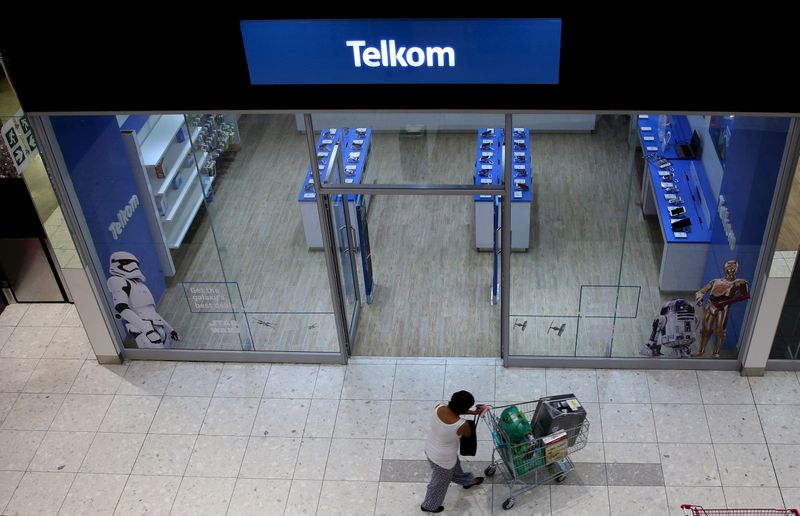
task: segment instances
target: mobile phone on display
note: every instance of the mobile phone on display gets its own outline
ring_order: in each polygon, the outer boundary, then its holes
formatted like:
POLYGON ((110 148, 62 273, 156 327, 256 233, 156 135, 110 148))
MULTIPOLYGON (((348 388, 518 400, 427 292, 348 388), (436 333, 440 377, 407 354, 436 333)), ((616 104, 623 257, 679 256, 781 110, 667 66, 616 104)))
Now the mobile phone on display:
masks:
POLYGON ((686 209, 682 206, 679 206, 675 207, 669 207, 669 209, 671 217, 681 217, 685 216, 686 209))

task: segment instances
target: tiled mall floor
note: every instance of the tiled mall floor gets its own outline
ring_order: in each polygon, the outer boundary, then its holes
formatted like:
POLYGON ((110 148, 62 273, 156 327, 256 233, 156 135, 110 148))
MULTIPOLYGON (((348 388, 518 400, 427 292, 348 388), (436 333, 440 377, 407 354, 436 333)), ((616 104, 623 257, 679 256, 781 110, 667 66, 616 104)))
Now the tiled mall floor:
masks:
MULTIPOLYGON (((429 471, 422 451, 431 405, 457 389, 470 389, 480 401, 497 404, 532 400, 546 394, 573 392, 585 403, 592 423, 589 446, 574 456, 577 466, 564 484, 540 487, 519 496, 511 512, 500 509, 508 491, 504 483, 488 483, 468 491, 454 485, 447 493, 445 514, 680 515, 680 503, 695 503, 713 507, 800 507, 800 382, 796 373, 776 373, 750 380, 729 372, 505 369, 492 359, 353 359, 349 366, 142 362, 100 367, 93 359, 75 311, 70 305, 14 305, 0 315, 0 514, 48 515, 52 514, 297 515, 418 514, 429 471)), ((465 465, 475 472, 483 468, 492 451, 484 424, 479 425, 479 456, 465 465)))

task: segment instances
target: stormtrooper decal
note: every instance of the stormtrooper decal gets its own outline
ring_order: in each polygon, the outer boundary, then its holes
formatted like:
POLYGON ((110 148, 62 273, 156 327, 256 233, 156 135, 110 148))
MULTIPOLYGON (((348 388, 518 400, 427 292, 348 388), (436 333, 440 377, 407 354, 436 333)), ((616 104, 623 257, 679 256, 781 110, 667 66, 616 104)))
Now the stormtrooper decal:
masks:
POLYGON ((153 296, 145 283, 146 279, 139 268, 139 260, 132 254, 127 252, 119 251, 111 254, 109 271, 111 275, 106 282, 112 296, 117 319, 124 320, 126 329, 135 340, 139 348, 163 348, 170 347, 171 342, 180 340, 179 334, 157 313, 153 296))

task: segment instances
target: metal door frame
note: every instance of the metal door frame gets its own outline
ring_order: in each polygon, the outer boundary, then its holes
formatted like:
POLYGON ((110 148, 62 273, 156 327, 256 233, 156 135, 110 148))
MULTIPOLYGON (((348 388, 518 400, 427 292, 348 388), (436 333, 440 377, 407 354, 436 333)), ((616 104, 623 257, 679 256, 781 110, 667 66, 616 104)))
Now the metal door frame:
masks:
MULTIPOLYGON (((501 268, 501 327, 500 354, 506 367, 508 363, 510 280, 510 253, 511 247, 510 200, 513 183, 510 179, 511 171, 511 146, 505 146, 504 155, 504 185, 498 185, 402 184, 385 184, 359 185, 339 183, 325 185, 321 183, 318 167, 311 166, 321 224, 331 293, 336 318, 337 330, 341 344, 340 348, 342 363, 346 364, 349 357, 347 349, 352 349, 355 343, 350 341, 349 334, 355 336, 361 307, 359 301, 350 328, 346 328, 345 305, 340 279, 342 274, 336 261, 334 229, 330 214, 330 197, 341 194, 345 199, 349 193, 355 195, 361 194, 368 195, 380 194, 397 195, 453 195, 462 196, 485 195, 502 195, 501 268)), ((309 159, 312 164, 316 162, 316 149, 311 113, 304 113, 304 121, 309 153, 309 159)), ((513 126, 511 114, 504 114, 506 134, 510 134, 513 126)))

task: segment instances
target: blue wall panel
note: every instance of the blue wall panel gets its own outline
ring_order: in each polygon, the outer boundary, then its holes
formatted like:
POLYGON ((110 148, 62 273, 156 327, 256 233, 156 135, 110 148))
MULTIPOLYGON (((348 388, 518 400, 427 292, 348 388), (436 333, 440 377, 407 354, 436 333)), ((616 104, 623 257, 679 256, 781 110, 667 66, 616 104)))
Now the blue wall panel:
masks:
POLYGON ((129 206, 132 196, 137 195, 140 203, 147 202, 140 198, 131 167, 115 116, 56 116, 50 118, 56 137, 103 269, 107 279, 110 254, 117 251, 126 251, 136 255, 140 262, 140 267, 147 280, 147 284, 157 303, 165 289, 165 280, 147 222, 143 206, 134 209, 116 239, 108 227, 119 220, 119 212, 129 206))
MULTIPOLYGON (((720 192, 729 211, 730 224, 736 239, 735 247, 731 251, 723 223, 718 216, 712 231, 712 242, 703 282, 723 276, 722 265, 729 259, 738 259, 740 267, 737 276, 748 281, 750 291, 753 292, 753 281, 783 154, 789 125, 788 118, 736 117, 732 122, 732 132, 720 192)), ((738 344, 748 300, 732 305, 727 329, 728 333, 724 349, 734 349, 738 344)), ((703 152, 714 152, 713 147, 707 146, 703 152)))

